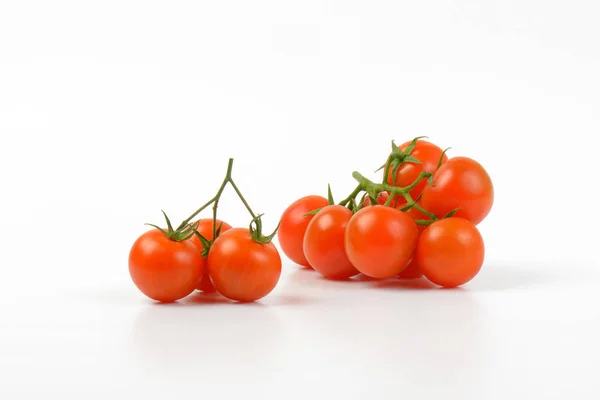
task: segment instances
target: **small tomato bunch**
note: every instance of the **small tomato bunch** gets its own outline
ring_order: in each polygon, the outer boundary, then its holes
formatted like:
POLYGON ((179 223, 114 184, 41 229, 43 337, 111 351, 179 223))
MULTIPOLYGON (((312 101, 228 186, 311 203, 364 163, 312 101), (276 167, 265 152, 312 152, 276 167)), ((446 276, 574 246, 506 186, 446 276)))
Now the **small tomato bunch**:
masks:
POLYGON ((282 251, 295 263, 312 268, 329 279, 347 279, 359 274, 378 279, 398 278, 413 279, 423 276, 441 287, 455 287, 465 284, 475 277, 483 265, 485 251, 483 238, 476 226, 490 213, 494 198, 494 188, 490 177, 481 164, 471 158, 463 157, 448 158, 446 151, 420 136, 399 146, 392 142, 392 151, 386 162, 379 170, 384 171, 381 183, 375 183, 356 171, 351 175, 359 183, 348 197, 335 205, 330 187, 327 198, 315 195, 303 197, 291 204, 283 213, 279 227, 278 238, 282 251))
POLYGON ((217 292, 232 300, 242 302, 251 302, 262 298, 271 292, 278 283, 281 272, 281 258, 272 240, 277 230, 268 236, 262 234, 262 215, 255 215, 232 178, 233 160, 230 158, 225 178, 216 195, 174 229, 167 215, 163 212, 167 227, 163 228, 150 224, 154 229, 144 233, 134 243, 129 254, 129 272, 134 283, 141 292, 150 298, 160 302, 174 302, 187 296, 195 290, 207 292, 217 292), (252 217, 249 228, 233 227, 225 222, 217 219, 218 204, 225 187, 230 184, 252 217), (192 222, 194 218, 212 204, 213 216, 192 222))

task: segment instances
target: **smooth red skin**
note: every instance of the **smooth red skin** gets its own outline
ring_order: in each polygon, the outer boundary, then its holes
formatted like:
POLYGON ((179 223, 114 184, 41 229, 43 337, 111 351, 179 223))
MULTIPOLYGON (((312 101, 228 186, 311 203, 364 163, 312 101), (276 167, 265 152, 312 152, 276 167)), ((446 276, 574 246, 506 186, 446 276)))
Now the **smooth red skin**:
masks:
MULTIPOLYGON (((422 140, 418 140, 414 149, 411 153, 412 156, 420 160, 422 164, 407 162, 403 163, 398 169, 396 175, 396 182, 394 183, 393 168, 388 172, 387 183, 394 186, 405 187, 413 183, 418 177, 421 172, 428 172, 435 173, 438 163, 443 152, 441 148, 430 142, 422 140)), ((422 179, 409 193, 413 199, 417 199, 427 185, 427 179, 422 179)), ((406 199, 402 196, 397 196, 397 205, 406 204, 406 199)), ((400 150, 404 150, 410 145, 411 141, 399 145, 400 150)), ((449 159, 444 153, 442 161, 443 164, 449 159)))
POLYGON ((134 242, 129 255, 129 272, 134 283, 140 291, 150 298, 160 302, 173 302, 185 297, 193 291, 202 276, 205 260, 201 255, 196 246, 189 240, 178 242, 172 241, 156 228, 143 234, 134 242))
POLYGON ((426 278, 438 285, 449 288, 460 286, 472 280, 480 270, 483 264, 485 251, 484 240, 475 225, 466 219, 458 218, 447 218, 434 222, 420 236, 415 254, 416 260, 426 278))
POLYGON ((359 271, 353 266, 345 252, 344 242, 346 227, 353 214, 348 208, 338 205, 331 205, 325 207, 318 213, 314 217, 310 222, 305 233, 303 245, 304 253, 308 261, 312 267, 326 278, 335 279, 345 279, 359 274, 359 271))
POLYGON ((309 195, 298 200, 293 203, 283 212, 277 236, 281 249, 288 258, 295 263, 310 268, 310 264, 305 256, 303 248, 304 236, 308 225, 314 216, 305 216, 305 214, 318 208, 325 207, 329 203, 323 196, 309 195))
POLYGON ((406 214, 394 208, 377 205, 359 210, 350 220, 346 228, 345 241, 345 249, 350 261, 358 271, 370 277, 379 279, 390 278, 397 275, 403 270, 410 260, 415 248, 418 236, 418 229, 413 220, 406 214))
POLYGON ((241 302, 251 302, 262 298, 271 292, 279 281, 282 266, 281 259, 277 250, 273 243, 263 244, 253 241, 247 228, 232 228, 218 237, 213 244, 208 256, 208 270, 213 284, 218 292, 229 299, 241 302))
POLYGON ((433 177, 433 186, 427 186, 423 192, 421 202, 424 208, 441 218, 449 212, 457 208, 462 209, 453 216, 464 218, 477 225, 488 215, 492 207, 494 199, 494 188, 490 177, 484 168, 475 160, 465 157, 455 157, 440 167, 433 177))
MULTIPOLYGON (((206 218, 198 221, 197 231, 208 240, 213 240, 213 218, 206 218)), ((212 284, 206 262, 205 264, 202 278, 195 289, 209 293, 215 291, 214 285, 212 284)), ((216 219, 216 227, 222 226, 220 233, 223 233, 233 227, 229 224, 218 219, 216 219)), ((202 251, 204 248, 197 236, 194 235, 190 240, 202 251)))

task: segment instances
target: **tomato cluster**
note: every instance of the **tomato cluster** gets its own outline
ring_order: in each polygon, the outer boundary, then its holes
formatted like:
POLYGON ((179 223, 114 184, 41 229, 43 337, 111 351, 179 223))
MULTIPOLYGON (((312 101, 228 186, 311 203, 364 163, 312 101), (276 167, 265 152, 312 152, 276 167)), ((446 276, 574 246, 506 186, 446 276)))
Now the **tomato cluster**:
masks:
POLYGON ((271 240, 275 233, 267 236, 262 235, 261 216, 256 216, 250 208, 231 178, 232 159, 230 161, 226 177, 216 195, 174 230, 165 213, 167 229, 157 227, 144 233, 134 242, 129 255, 129 270, 131 278, 140 291, 150 298, 160 302, 173 302, 181 299, 198 290, 209 293, 215 291, 232 300, 242 302, 251 302, 262 298, 271 292, 278 283, 281 272, 281 259, 277 250, 271 240), (227 184, 231 184, 253 218, 249 228, 234 227, 216 218, 217 206, 223 190, 227 184), (209 205, 213 205, 213 218, 205 218, 190 222, 197 215, 209 205))
POLYGON ((282 251, 295 263, 311 268, 330 279, 346 279, 361 274, 378 279, 394 278, 413 279, 423 276, 439 286, 454 287, 467 283, 477 275, 484 261, 484 241, 476 225, 486 217, 492 208, 494 196, 493 184, 486 170, 475 160, 465 157, 449 158, 440 147, 422 138, 416 138, 399 146, 392 143, 392 151, 383 167, 382 183, 375 183, 356 172, 352 174, 359 184, 352 193, 338 204, 334 204, 330 190, 328 198, 314 195, 303 197, 289 206, 282 215, 278 236, 282 251))

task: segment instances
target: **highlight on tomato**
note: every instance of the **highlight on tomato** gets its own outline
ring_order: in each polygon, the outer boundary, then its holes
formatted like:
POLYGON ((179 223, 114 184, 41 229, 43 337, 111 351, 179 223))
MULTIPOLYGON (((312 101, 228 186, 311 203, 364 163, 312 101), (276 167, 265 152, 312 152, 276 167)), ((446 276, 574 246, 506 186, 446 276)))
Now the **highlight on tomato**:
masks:
POLYGON ((359 272, 352 264, 347 256, 344 244, 346 228, 353 215, 351 210, 341 205, 328 205, 321 209, 312 219, 308 225, 304 236, 303 247, 305 256, 310 265, 318 272, 326 278, 335 279, 345 279, 359 274, 359 272))
POLYGON ((328 205, 328 201, 325 197, 314 195, 310 195, 301 198, 292 203, 282 214, 277 235, 280 246, 282 251, 290 260, 299 265, 312 268, 304 253, 304 236, 309 223, 313 219, 314 215, 306 215, 311 212, 328 205))
POLYGON ((416 224, 406 213, 394 208, 377 205, 370 207, 364 208, 355 213, 347 224, 345 236, 345 249, 350 261, 358 271, 370 277, 382 279, 396 276, 405 268, 412 256, 415 248, 418 236, 418 230, 416 224))

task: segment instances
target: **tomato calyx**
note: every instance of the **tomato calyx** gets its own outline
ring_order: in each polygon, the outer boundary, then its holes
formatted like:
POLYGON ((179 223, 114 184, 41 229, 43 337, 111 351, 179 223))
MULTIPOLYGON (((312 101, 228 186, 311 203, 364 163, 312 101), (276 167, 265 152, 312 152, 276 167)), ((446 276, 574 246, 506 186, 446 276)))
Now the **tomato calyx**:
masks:
POLYGON ((184 241, 189 239, 195 234, 198 223, 189 225, 181 229, 173 229, 171 222, 166 213, 162 209, 161 211, 165 219, 167 226, 166 230, 154 224, 147 223, 145 224, 155 228, 164 234, 168 239, 179 242, 180 241, 184 241))
POLYGON ((250 223, 249 229, 251 238, 257 243, 266 244, 270 243, 276 234, 282 221, 280 221, 274 231, 270 234, 266 236, 263 236, 262 231, 263 227, 262 226, 262 222, 261 217, 265 214, 260 214, 254 217, 250 223))

